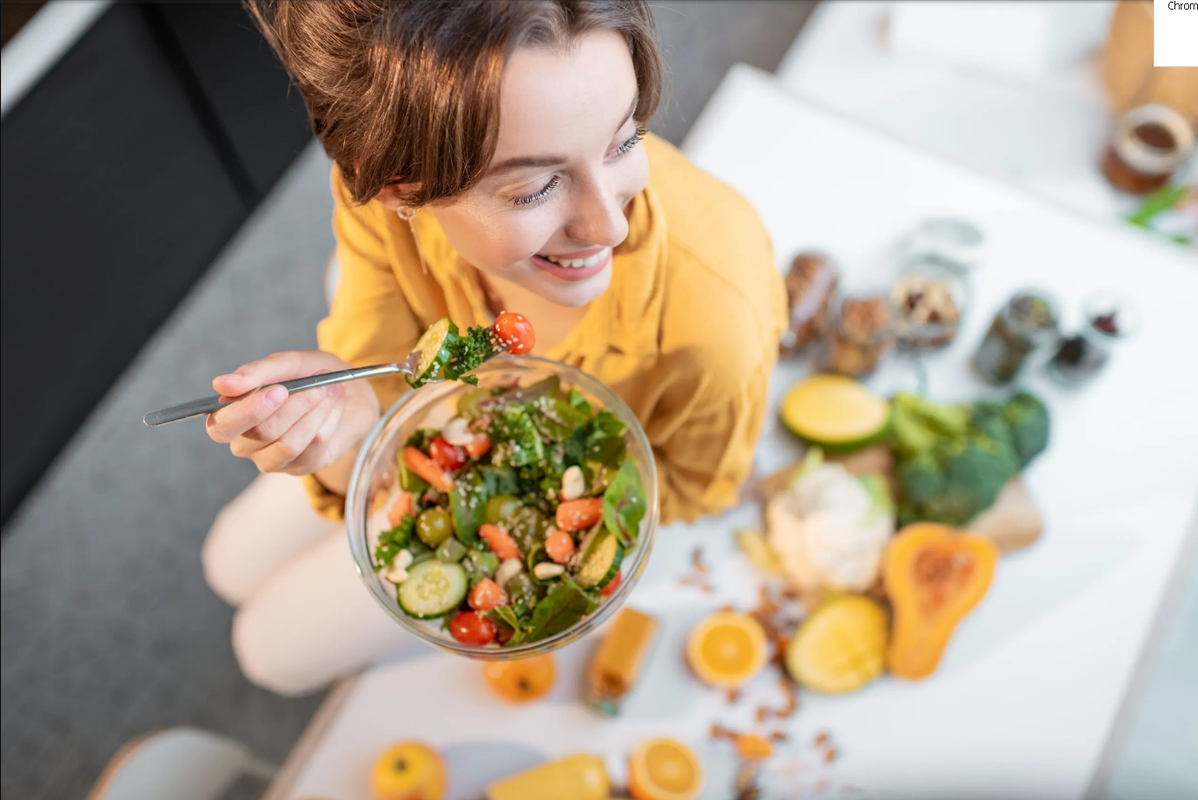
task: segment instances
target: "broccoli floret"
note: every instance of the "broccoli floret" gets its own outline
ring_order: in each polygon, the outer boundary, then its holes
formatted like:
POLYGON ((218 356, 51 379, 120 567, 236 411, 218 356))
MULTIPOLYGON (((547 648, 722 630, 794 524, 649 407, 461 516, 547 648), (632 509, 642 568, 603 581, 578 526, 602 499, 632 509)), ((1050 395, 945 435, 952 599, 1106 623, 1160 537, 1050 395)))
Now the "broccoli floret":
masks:
POLYGON ((1043 402, 1033 395, 1025 391, 1019 391, 1009 399, 1002 409, 1002 418, 1010 428, 1013 448, 1018 464, 1018 468, 1022 469, 1036 456, 1046 449, 1049 436, 1049 414, 1043 402))
POLYGON ((1011 451, 1003 446, 985 437, 973 436, 960 441, 944 464, 945 484, 943 495, 926 503, 929 513, 949 518, 957 525, 963 524, 979 512, 991 506, 1008 480, 1017 473, 1017 464, 1011 451))
POLYGON ((1002 416, 1004 405, 987 401, 978 401, 973 405, 970 417, 970 429, 973 434, 989 439, 1010 451, 1013 457, 1015 456, 1013 435, 1010 427, 1002 416))
POLYGON ((900 463, 896 471, 903 498, 906 502, 917 506, 929 502, 943 493, 945 489, 946 478, 943 470, 930 451, 924 451, 900 463))

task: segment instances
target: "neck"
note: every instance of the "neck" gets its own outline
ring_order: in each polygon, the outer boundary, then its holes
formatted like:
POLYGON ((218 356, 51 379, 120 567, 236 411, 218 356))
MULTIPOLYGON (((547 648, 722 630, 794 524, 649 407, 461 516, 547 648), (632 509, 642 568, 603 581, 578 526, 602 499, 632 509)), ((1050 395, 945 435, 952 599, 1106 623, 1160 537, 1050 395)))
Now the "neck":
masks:
POLYGON ((543 356, 563 341, 583 319, 590 306, 568 307, 557 305, 518 285, 480 273, 479 277, 487 293, 492 312, 497 314, 503 311, 513 311, 523 314, 531 323, 536 333, 536 343, 533 354, 543 356))

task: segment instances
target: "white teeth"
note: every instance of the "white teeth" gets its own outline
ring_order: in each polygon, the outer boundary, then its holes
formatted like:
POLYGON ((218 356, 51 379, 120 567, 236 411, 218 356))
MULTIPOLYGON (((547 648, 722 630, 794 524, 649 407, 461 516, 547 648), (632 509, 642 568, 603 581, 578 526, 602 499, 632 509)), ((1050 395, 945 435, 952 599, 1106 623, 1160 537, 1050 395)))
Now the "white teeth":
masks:
POLYGON ((562 259, 547 255, 542 257, 560 266, 571 268, 576 268, 591 267, 600 263, 607 257, 609 250, 606 248, 585 259, 562 259))

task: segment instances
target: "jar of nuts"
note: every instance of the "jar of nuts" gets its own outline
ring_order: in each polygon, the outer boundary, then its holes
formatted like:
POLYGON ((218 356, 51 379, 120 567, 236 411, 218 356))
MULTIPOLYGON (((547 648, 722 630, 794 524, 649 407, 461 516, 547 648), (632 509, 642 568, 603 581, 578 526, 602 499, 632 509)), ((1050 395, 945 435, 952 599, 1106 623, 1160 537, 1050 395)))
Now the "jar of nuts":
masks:
POLYGON ((936 259, 915 257, 902 267, 891 290, 891 302, 895 312, 895 331, 899 346, 907 350, 922 351, 939 349, 951 343, 957 335, 967 300, 967 288, 961 272, 936 259))
POLYGON ((789 307, 789 324, 779 343, 781 358, 794 358, 809 344, 818 338, 827 321, 828 314, 839 282, 839 272, 827 256, 816 252, 804 252, 795 257, 785 280, 789 307))
POLYGON ((824 338, 825 352, 825 366, 829 371, 860 378, 872 374, 895 343, 894 316, 890 303, 884 293, 851 295, 834 304, 824 338))

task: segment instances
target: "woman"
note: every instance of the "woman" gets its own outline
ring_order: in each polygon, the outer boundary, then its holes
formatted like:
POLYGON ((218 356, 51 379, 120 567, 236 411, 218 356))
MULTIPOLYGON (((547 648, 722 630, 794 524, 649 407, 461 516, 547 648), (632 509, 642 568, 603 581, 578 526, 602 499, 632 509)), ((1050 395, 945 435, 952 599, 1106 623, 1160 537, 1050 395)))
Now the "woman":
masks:
MULTIPOLYGON (((735 504, 764 415, 768 380, 785 320, 784 290, 763 224, 744 199, 643 130, 660 98, 663 67, 650 12, 643 0, 410 2, 307 3, 253 2, 256 19, 298 84, 317 134, 335 164, 332 177, 339 284, 329 315, 318 327, 319 351, 277 353, 213 380, 214 389, 229 397, 254 392, 208 418, 209 435, 264 472, 300 476, 316 511, 326 520, 339 520, 353 458, 372 425, 406 388, 400 379, 355 382, 290 396, 281 387, 253 390, 289 378, 358 365, 403 360, 424 328, 445 315, 461 326, 489 324, 501 309, 520 310, 537 330, 536 353, 579 367, 613 388, 642 422, 658 461, 662 520, 691 519, 735 504)), ((405 638, 365 592, 352 566, 343 529, 308 512, 295 478, 263 475, 221 514, 204 547, 205 573, 216 592, 237 606, 233 647, 248 678, 283 694, 305 693, 400 646, 405 638)))

